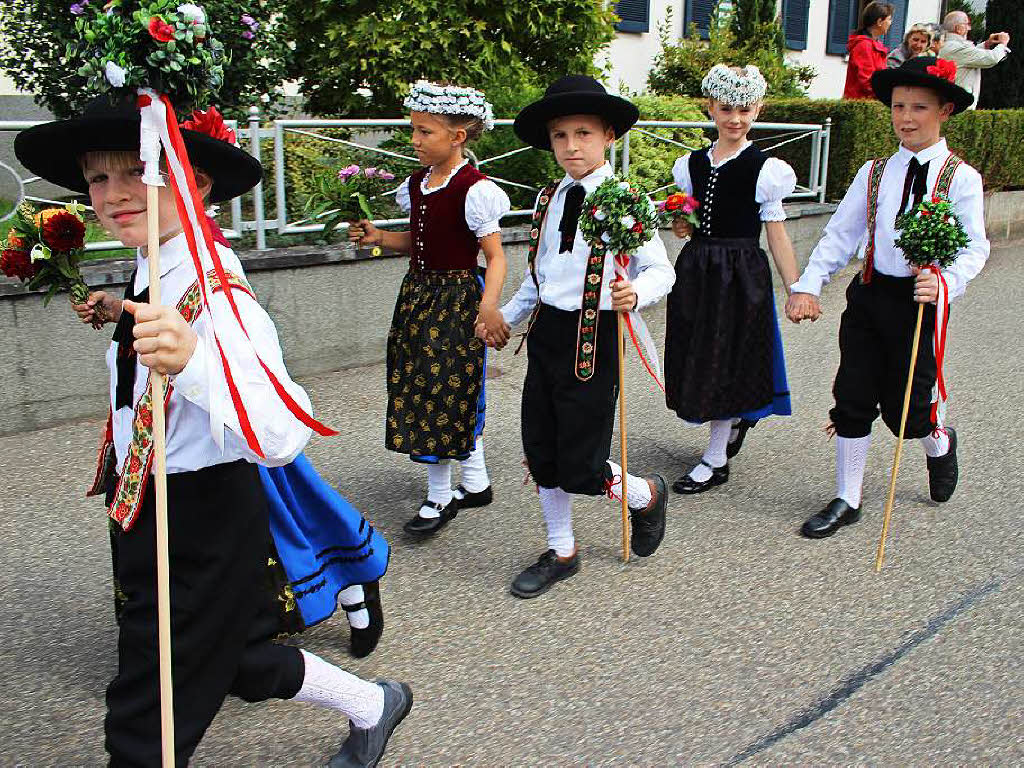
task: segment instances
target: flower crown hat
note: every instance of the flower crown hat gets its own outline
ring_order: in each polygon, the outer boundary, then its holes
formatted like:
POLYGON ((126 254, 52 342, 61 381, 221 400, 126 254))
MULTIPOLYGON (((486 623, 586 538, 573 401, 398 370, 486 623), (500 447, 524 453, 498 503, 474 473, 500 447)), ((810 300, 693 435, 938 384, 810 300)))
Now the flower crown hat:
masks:
POLYGON ((877 99, 887 106, 891 106, 893 89, 899 86, 922 87, 933 90, 946 100, 954 104, 954 115, 969 109, 974 100, 973 94, 955 83, 957 66, 955 62, 930 56, 919 56, 907 60, 901 67, 877 71, 871 76, 871 85, 877 99))
POLYGON ((723 64, 715 64, 703 79, 701 86, 704 95, 721 103, 736 107, 749 106, 763 100, 767 92, 767 82, 756 66, 748 65, 742 74, 723 64))
MULTIPOLYGON (((133 95, 127 94, 112 105, 105 95, 88 103, 79 117, 41 124, 19 133, 15 141, 15 153, 20 163, 33 173, 52 183, 79 193, 88 193, 88 185, 82 172, 81 159, 88 151, 138 151, 140 142, 140 114, 133 95)), ((222 116, 214 106, 206 110, 193 112, 193 118, 181 124, 181 133, 189 158, 195 167, 207 173, 213 181, 209 202, 224 202, 240 195, 254 187, 262 178, 262 166, 252 155, 235 145, 235 133, 225 126, 222 116)))
POLYGON ((491 130, 494 126, 493 108, 482 92, 472 88, 449 85, 440 85, 424 80, 420 80, 410 86, 410 92, 403 102, 407 110, 432 114, 449 115, 467 115, 479 118, 484 124, 485 130, 491 130))

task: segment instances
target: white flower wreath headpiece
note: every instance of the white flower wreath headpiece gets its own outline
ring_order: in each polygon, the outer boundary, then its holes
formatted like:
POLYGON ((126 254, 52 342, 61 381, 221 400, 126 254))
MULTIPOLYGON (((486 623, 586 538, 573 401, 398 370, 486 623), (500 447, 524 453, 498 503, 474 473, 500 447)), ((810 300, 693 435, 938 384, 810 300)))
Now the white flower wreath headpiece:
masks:
POLYGON ((491 130, 494 125, 492 105, 487 102, 483 93, 472 88, 455 86, 443 86, 421 79, 411 86, 409 94, 404 101, 404 105, 408 110, 434 114, 467 115, 477 117, 483 121, 485 130, 491 130))
POLYGON ((745 74, 738 73, 724 64, 716 64, 702 80, 702 90, 705 95, 729 106, 748 106, 762 100, 767 92, 767 82, 755 65, 745 66, 745 74))

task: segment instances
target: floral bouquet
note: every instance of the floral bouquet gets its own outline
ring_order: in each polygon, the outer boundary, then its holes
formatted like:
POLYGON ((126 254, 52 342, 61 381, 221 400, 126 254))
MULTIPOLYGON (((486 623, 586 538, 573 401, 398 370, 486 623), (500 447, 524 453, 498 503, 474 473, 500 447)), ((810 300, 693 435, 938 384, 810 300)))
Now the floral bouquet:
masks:
POLYGON ((946 268, 955 262, 958 252, 969 243, 969 238, 950 201, 944 196, 935 196, 930 200, 923 201, 913 210, 898 217, 896 224, 901 231, 894 244, 904 252, 909 263, 920 268, 936 265, 940 268, 946 268))
POLYGON ((70 12, 78 17, 75 24, 80 39, 67 45, 65 61, 82 61, 77 73, 87 78, 89 90, 101 93, 111 89, 149 87, 165 95, 177 106, 206 105, 219 90, 223 82, 224 46, 211 37, 205 11, 199 5, 171 0, 152 0, 141 2, 130 0, 111 0, 104 5, 98 0, 80 0, 70 6, 70 12))
POLYGON ((662 222, 669 225, 678 220, 683 220, 696 229, 699 225, 699 217, 696 212, 700 205, 699 200, 691 195, 684 193, 675 193, 668 196, 666 200, 655 204, 662 222))
MULTIPOLYGON (((86 228, 82 214, 85 206, 72 202, 63 207, 46 209, 37 213, 29 203, 22 203, 17 209, 12 227, 8 232, 5 247, 0 255, 0 269, 5 275, 26 281, 30 290, 46 289, 44 305, 59 291, 68 291, 72 303, 81 304, 88 300, 89 290, 82 277, 79 266, 85 252, 85 240, 86 228)), ((94 327, 100 328, 104 321, 97 306, 93 322, 94 327)))
POLYGON ((339 170, 322 173, 315 178, 315 190, 307 201, 305 213, 311 219, 327 216, 324 226, 324 239, 328 238, 331 232, 341 223, 373 218, 369 200, 387 190, 396 177, 386 169, 374 167, 363 168, 355 163, 339 170))
POLYGON ((592 247, 600 245, 609 249, 618 256, 625 256, 628 263, 628 256, 654 237, 658 227, 658 217, 646 194, 625 181, 613 176, 606 180, 585 199, 579 225, 582 234, 592 247))

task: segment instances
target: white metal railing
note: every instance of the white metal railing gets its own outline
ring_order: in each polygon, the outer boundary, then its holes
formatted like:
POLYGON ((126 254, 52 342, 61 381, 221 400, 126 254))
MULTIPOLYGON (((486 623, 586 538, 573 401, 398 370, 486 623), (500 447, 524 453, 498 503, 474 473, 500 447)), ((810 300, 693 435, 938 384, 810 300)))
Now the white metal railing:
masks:
MULTIPOLYGON (((263 183, 258 184, 251 193, 253 219, 243 219, 241 197, 230 201, 230 227, 224 231, 228 238, 237 238, 249 231, 255 232, 256 249, 266 249, 266 235, 271 229, 280 235, 304 234, 323 230, 323 225, 307 219, 288 220, 293 201, 288 200, 286 135, 303 135, 330 143, 340 144, 370 153, 416 163, 416 158, 374 145, 318 133, 317 129, 346 128, 377 133, 410 126, 408 119, 274 120, 270 127, 261 126, 259 109, 251 107, 247 127, 239 127, 236 121, 226 121, 236 132, 239 142, 256 158, 262 160, 262 139, 273 139, 275 218, 267 218, 264 208, 263 183)), ((821 124, 755 123, 752 130, 756 135, 752 140, 767 152, 797 141, 808 140, 810 145, 807 185, 799 185, 789 199, 825 199, 831 127, 831 118, 821 124)), ((698 148, 659 134, 652 129, 697 129, 705 131, 715 128, 712 122, 672 121, 641 121, 611 148, 610 162, 624 174, 630 171, 631 137, 635 135, 673 147, 690 151, 698 148)), ((529 147, 519 147, 496 156, 479 159, 478 166, 485 166, 521 153, 535 151, 529 147)), ((32 121, 0 121, 0 132, 18 132, 39 123, 32 121)), ((488 174, 498 185, 540 191, 533 185, 488 174)), ((118 241, 87 244, 87 250, 109 250, 123 247, 118 241)), ((384 226, 408 223, 408 218, 376 220, 375 224, 384 226)), ((22 190, 41 180, 37 177, 17 178, 22 190)), ((520 217, 533 213, 529 208, 510 211, 507 217, 520 217)), ((47 203, 58 202, 26 194, 25 200, 47 203)), ((512 119, 495 120, 496 126, 512 126, 512 119)), ((671 179, 650 193, 654 194, 672 186, 671 179)), ((395 194, 396 188, 386 194, 395 194)))

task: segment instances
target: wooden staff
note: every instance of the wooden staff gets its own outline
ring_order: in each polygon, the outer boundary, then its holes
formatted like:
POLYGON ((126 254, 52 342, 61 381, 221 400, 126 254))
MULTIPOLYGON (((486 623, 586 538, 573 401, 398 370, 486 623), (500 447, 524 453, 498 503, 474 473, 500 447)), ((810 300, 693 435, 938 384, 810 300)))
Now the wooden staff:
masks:
POLYGON ((894 456, 893 465, 887 500, 884 512, 881 535, 876 555, 875 570, 879 572, 883 564, 886 539, 894 501, 895 487, 901 457, 906 424, 910 402, 914 371, 918 354, 923 317, 924 304, 920 303, 912 346, 908 376, 905 392, 897 444, 894 456))
MULTIPOLYGON (((151 371, 153 419, 154 463, 153 467, 155 500, 158 629, 162 764, 166 768, 175 766, 170 604, 166 460, 165 409, 165 376, 155 371, 151 371)), ((149 272, 149 302, 155 306, 161 306, 159 256, 159 187, 150 184, 147 188, 147 212, 148 232, 147 257, 149 272)))
POLYGON ((625 330, 624 313, 620 311, 617 315, 619 357, 619 406, 621 479, 620 483, 623 562, 628 563, 630 547, 627 490, 627 437, 625 364, 624 360, 625 348, 625 330))

